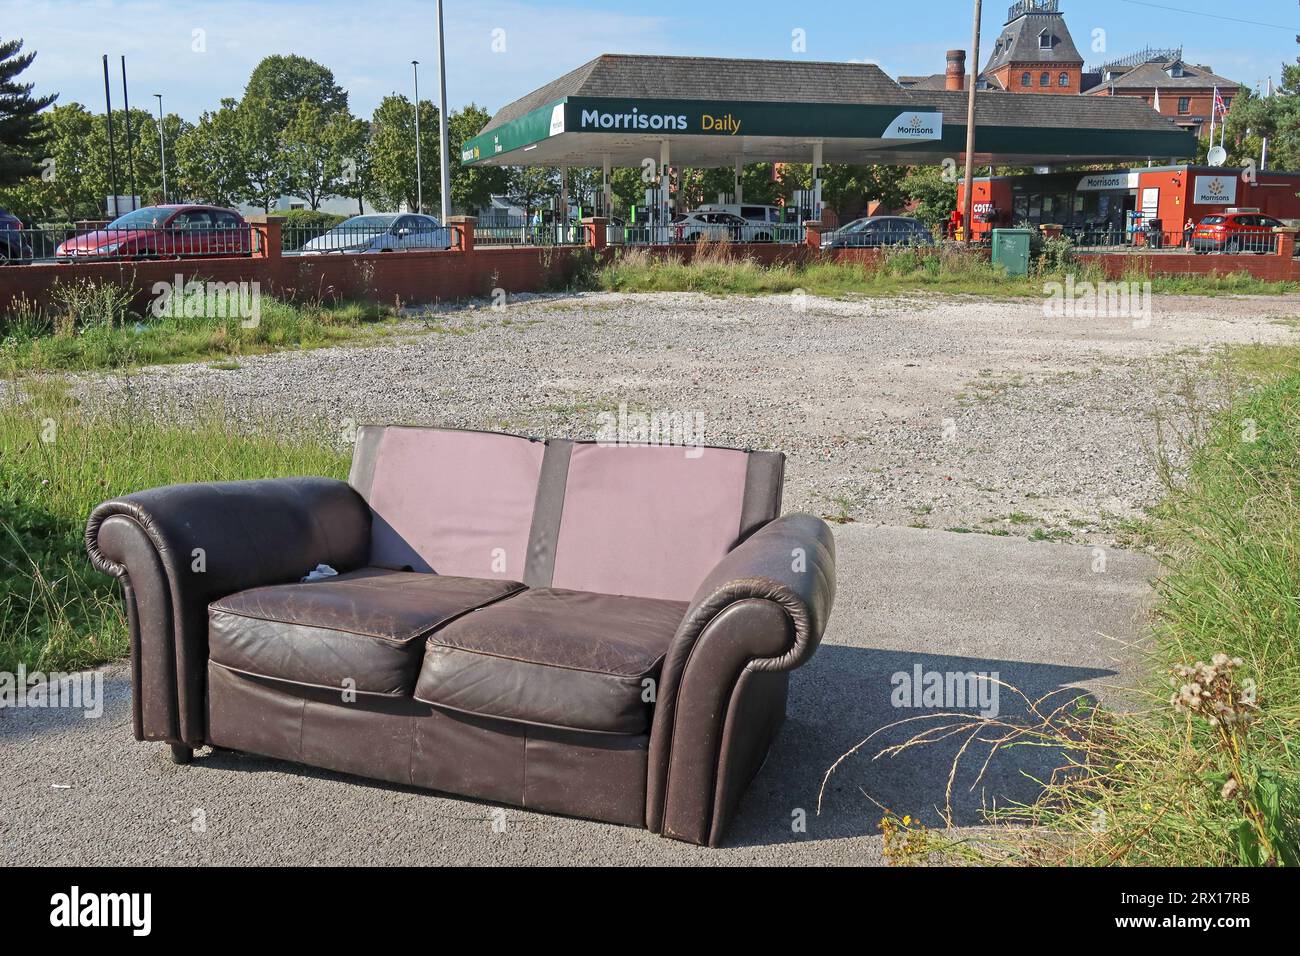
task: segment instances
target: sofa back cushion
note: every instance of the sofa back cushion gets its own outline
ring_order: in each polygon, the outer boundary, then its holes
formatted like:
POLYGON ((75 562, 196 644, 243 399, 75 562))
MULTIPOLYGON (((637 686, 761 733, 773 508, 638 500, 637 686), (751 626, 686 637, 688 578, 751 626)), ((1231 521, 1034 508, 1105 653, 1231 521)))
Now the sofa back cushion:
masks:
POLYGON ((522 580, 535 499, 545 446, 540 440, 487 432, 425 428, 368 426, 360 429, 349 481, 368 502, 373 514, 370 565, 471 577, 522 580))
POLYGON ((688 602, 709 571, 746 534, 779 513, 781 456, 719 448, 687 449, 675 446, 602 447, 592 443, 573 443, 568 461, 562 508, 557 529, 551 587, 688 602))

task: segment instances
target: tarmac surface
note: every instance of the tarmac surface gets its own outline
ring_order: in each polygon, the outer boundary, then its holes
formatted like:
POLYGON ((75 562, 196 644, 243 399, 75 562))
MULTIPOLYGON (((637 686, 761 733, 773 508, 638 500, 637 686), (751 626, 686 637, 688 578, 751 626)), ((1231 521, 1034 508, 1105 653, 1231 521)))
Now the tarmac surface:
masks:
MULTIPOLYGON (((1084 692, 1118 703, 1139 674, 1157 564, 1143 554, 1111 548, 932 530, 838 525, 839 579, 836 605, 822 645, 810 663, 792 674, 789 719, 744 800, 722 848, 708 849, 668 840, 641 830, 546 815, 385 784, 247 754, 201 751, 190 766, 174 766, 163 746, 131 738, 128 665, 104 667, 105 707, 97 720, 67 709, 0 709, 0 864, 528 865, 545 864, 676 865, 680 864, 869 865, 882 863, 881 806, 937 824, 958 740, 924 746, 895 757, 873 758, 883 746, 902 741, 925 725, 925 720, 883 731, 842 764, 830 779, 818 814, 818 794, 828 767, 875 730, 934 710, 895 706, 907 681, 931 672, 992 674, 1030 697, 1084 692)), ((981 805, 1033 798, 1036 777, 1060 763, 1055 755, 1033 747, 1000 752, 975 790, 970 789, 985 753, 976 746, 959 765, 951 810, 957 826, 977 825, 981 805)), ((1004 719, 1024 706, 1003 688, 995 705, 1004 719)))

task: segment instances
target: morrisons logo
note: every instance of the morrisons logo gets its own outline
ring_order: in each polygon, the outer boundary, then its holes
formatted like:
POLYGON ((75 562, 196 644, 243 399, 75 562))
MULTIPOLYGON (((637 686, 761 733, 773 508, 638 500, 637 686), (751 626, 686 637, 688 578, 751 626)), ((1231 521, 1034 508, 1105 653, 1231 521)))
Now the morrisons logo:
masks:
POLYGON ((580 127, 584 129, 594 128, 605 129, 640 130, 673 130, 684 131, 688 129, 688 121, 686 115, 682 114, 675 115, 643 113, 634 107, 629 113, 615 113, 584 109, 581 113, 580 127))
POLYGON ((889 139, 908 139, 931 140, 940 139, 942 135, 942 113, 928 112, 924 113, 901 113, 886 129, 882 138, 889 139))

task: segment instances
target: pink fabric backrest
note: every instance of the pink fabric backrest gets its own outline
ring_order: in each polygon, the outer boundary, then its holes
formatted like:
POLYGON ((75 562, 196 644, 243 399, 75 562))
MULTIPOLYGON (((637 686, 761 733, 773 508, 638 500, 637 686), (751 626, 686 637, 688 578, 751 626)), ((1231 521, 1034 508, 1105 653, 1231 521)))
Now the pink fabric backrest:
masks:
POLYGON ((352 484, 369 501, 373 514, 371 563, 378 566, 430 571, 442 574, 516 580, 522 579, 537 488, 545 446, 543 442, 494 433, 423 428, 389 427, 363 429, 354 458, 352 484))
POLYGON ((710 570, 735 545, 740 534, 749 455, 745 451, 705 448, 692 458, 679 446, 600 447, 594 444, 574 444, 569 462, 563 507, 557 539, 552 587, 687 601, 710 570))

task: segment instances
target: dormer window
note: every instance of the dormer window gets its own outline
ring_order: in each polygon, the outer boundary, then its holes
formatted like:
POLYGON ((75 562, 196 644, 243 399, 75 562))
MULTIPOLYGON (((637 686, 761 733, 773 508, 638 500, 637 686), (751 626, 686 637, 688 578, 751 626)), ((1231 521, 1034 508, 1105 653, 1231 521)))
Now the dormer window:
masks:
POLYGON ((1053 37, 1049 30, 1045 29, 1039 33, 1039 44, 1040 50, 1048 50, 1052 49, 1053 43, 1053 37))
POLYGON ((1168 69, 1169 75, 1173 78, 1181 78, 1185 76, 1185 70, 1183 64, 1180 62, 1174 62, 1168 69))

